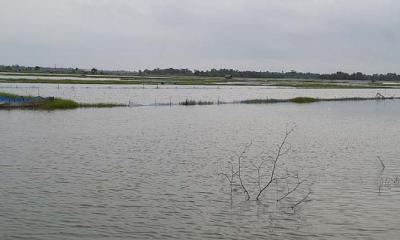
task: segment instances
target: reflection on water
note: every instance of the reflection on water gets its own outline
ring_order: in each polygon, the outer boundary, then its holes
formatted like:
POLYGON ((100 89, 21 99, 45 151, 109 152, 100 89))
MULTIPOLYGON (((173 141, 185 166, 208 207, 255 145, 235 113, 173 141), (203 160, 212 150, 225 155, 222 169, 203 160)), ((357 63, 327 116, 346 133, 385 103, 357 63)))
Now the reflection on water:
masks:
POLYGON ((382 168, 379 173, 378 180, 378 189, 380 194, 392 194, 398 192, 400 192, 400 169, 396 168, 394 168, 391 166, 387 166, 382 162, 384 161, 379 158, 379 159, 382 164, 382 168))
MULTIPOLYGON (((192 107, 96 109, 82 109, 67 111, 0 111, 0 239, 181 239, 350 239, 397 239, 400 232, 399 189, 395 187, 378 189, 379 178, 400 175, 398 139, 400 132, 400 102, 396 101, 372 102, 334 102, 303 105, 287 104, 265 105, 231 105, 192 107), (268 201, 245 201, 240 197, 230 200, 229 187, 218 175, 217 166, 241 146, 252 141, 258 151, 270 152, 288 123, 296 123, 297 127, 290 140, 292 150, 286 161, 312 173, 315 178, 309 202, 303 204, 294 212, 268 201), (381 167, 376 157, 381 157, 387 167, 381 176, 381 167)), ((78 96, 91 101, 108 98, 115 91, 127 95, 137 90, 80 90, 78 96), (83 91, 89 96, 80 96, 83 91)), ((220 95, 234 92, 232 98, 247 94, 245 90, 222 89, 220 95)), ((194 92, 208 96, 208 91, 190 89, 177 91, 169 89, 160 93, 173 92, 194 92)), ((285 89, 282 94, 304 94, 285 89)), ((277 90, 264 89, 267 93, 278 94, 277 90)), ((315 91, 315 94, 324 95, 328 90, 315 91)), ((50 86, 48 92, 54 91, 56 86, 50 86)))

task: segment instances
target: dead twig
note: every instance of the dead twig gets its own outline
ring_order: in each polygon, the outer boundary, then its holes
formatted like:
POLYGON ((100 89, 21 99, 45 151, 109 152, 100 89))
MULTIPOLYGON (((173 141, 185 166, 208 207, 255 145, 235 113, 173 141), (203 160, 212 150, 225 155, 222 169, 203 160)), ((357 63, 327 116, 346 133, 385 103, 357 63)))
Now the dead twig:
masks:
POLYGON ((386 167, 381 158, 380 157, 379 155, 378 157, 377 157, 381 164, 382 168, 383 171, 386 167))
POLYGON ((242 178, 241 169, 242 171, 241 163, 246 153, 251 146, 253 144, 250 142, 249 144, 244 147, 243 151, 239 154, 237 159, 238 161, 238 171, 237 175, 239 179, 240 185, 246 195, 246 200, 250 200, 250 195, 243 182, 242 178))
MULTIPOLYGON (((308 182, 310 175, 303 179, 300 178, 299 172, 291 170, 285 167, 285 162, 282 157, 290 152, 292 146, 288 143, 288 139, 293 132, 295 127, 287 128, 286 129, 284 137, 277 146, 277 150, 273 156, 264 155, 264 154, 258 157, 258 161, 251 161, 248 156, 248 152, 252 145, 252 142, 244 146, 240 152, 234 152, 234 157, 229 160, 229 168, 226 168, 226 172, 219 173, 219 175, 224 177, 229 182, 231 190, 231 200, 233 195, 235 186, 240 187, 245 196, 245 200, 248 201, 253 199, 259 201, 263 195, 272 185, 277 186, 277 195, 279 188, 281 192, 276 196, 275 201, 279 202, 293 195, 297 192, 301 192, 300 190, 305 183, 308 182), (250 164, 243 164, 248 160, 250 164), (284 185, 284 182, 286 182, 286 193, 284 185)), ((293 210, 299 205, 307 200, 311 193, 311 190, 306 196, 292 206, 293 210)))
POLYGON ((274 160, 273 161, 273 165, 271 173, 269 180, 259 191, 256 197, 257 202, 259 200, 262 193, 273 183, 275 179, 275 175, 278 162, 283 155, 289 152, 289 148, 285 150, 284 148, 287 142, 287 140, 290 135, 294 130, 294 128, 293 126, 290 130, 286 129, 285 135, 281 143, 278 147, 278 151, 274 160))
POLYGON ((306 201, 311 194, 312 193, 311 190, 310 190, 307 195, 291 207, 293 211, 294 209, 295 211, 295 208, 301 204, 306 201))
POLYGON ((277 199, 277 202, 280 202, 281 201, 296 191, 301 185, 307 181, 308 181, 309 176, 306 178, 302 180, 300 180, 299 175, 298 177, 298 173, 296 176, 297 180, 297 182, 295 186, 290 190, 290 188, 288 184, 288 189, 287 193, 283 196, 281 198, 277 199))

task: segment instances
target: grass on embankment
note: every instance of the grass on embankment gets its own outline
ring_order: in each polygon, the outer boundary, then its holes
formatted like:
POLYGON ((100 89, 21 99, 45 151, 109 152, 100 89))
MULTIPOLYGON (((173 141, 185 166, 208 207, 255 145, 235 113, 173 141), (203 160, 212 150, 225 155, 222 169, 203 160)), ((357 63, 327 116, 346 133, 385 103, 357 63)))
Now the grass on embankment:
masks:
POLYGON ((36 106, 31 107, 31 109, 46 110, 65 110, 69 109, 86 108, 105 108, 122 107, 127 106, 123 104, 107 103, 78 103, 72 100, 63 99, 55 98, 54 100, 43 103, 36 106))
POLYGON ((72 100, 63 99, 55 98, 54 100, 43 103, 36 106, 30 107, 27 108, 42 110, 65 110, 69 109, 88 108, 108 108, 119 107, 123 107, 128 106, 123 104, 107 103, 78 103, 72 100))
POLYGON ((127 107, 127 105, 125 104, 108 103, 107 103, 80 103, 79 106, 81 108, 105 108, 122 107, 127 107))
MULTIPOLYGON (((0 97, 15 98, 21 97, 15 94, 8 93, 2 92, 0 92, 0 97)), ((27 99, 29 96, 26 96, 27 99)))
POLYGON ((214 105, 215 103, 211 101, 198 101, 186 99, 185 101, 181 102, 179 102, 179 105, 189 106, 198 105, 214 105))
POLYGON ((262 99, 250 99, 234 102, 217 102, 219 103, 208 101, 198 101, 186 99, 185 101, 179 103, 179 105, 188 106, 200 105, 233 104, 265 104, 282 103, 286 103, 305 104, 319 102, 349 101, 363 101, 378 100, 376 101, 389 100, 400 99, 400 97, 383 97, 385 98, 369 97, 365 98, 361 97, 355 97, 333 98, 326 98, 300 97, 294 97, 296 98, 284 99, 274 99, 270 98, 262 99))
POLYGON ((400 99, 400 97, 390 97, 380 98, 372 97, 374 98, 369 97, 365 98, 361 97, 357 97, 337 98, 329 98, 323 99, 323 98, 301 97, 295 97, 297 98, 285 99, 251 99, 240 101, 237 103, 246 104, 262 104, 283 103, 293 103, 302 104, 318 102, 324 102, 345 101, 360 101, 379 100, 377 101, 384 100, 389 100, 400 99))
POLYGON ((66 109, 75 109, 79 107, 79 104, 76 102, 71 100, 61 99, 56 98, 53 100, 44 102, 44 103, 39 104, 36 106, 32 106, 33 109, 47 110, 66 109))
MULTIPOLYGON (((46 100, 42 102, 34 102, 34 103, 21 106, 7 106, 2 108, 7 109, 21 109, 42 110, 62 110, 82 108, 104 108, 121 107, 128 106, 124 104, 108 103, 79 103, 72 100, 57 98, 55 98, 51 100, 46 100)), ((24 98, 33 98, 30 96, 21 96, 13 94, 0 92, 0 97, 15 98, 23 97, 24 98)))
POLYGON ((250 99, 241 101, 238 103, 247 104, 263 104, 282 103, 286 102, 299 103, 310 103, 317 102, 319 99, 308 97, 295 97, 297 98, 285 99, 250 99))

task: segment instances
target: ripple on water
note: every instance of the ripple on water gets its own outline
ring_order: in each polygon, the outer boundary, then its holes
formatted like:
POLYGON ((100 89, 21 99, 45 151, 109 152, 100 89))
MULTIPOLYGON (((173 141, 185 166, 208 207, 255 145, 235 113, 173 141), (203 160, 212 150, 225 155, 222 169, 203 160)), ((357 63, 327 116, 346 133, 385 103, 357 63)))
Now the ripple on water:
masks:
POLYGON ((7 126, 0 124, 0 239, 191 239, 344 239, 348 238, 395 239, 400 232, 399 188, 395 180, 400 174, 398 139, 400 128, 398 102, 382 105, 370 103, 328 103, 299 106, 288 104, 269 106, 215 106, 204 108, 179 108, 104 109, 49 112, 0 112, 0 122, 7 122, 7 126), (230 201, 229 186, 216 175, 218 163, 228 158, 237 147, 252 140, 268 150, 276 142, 288 122, 296 122, 297 129, 290 141, 294 150, 288 157, 292 167, 299 166, 312 173, 315 180, 310 201, 293 211, 284 204, 278 206, 267 199, 275 197, 274 191, 268 192, 263 202, 245 202, 239 190, 230 201), (387 167, 382 173, 376 156, 381 156, 387 167), (378 183, 382 178, 388 180, 379 189, 378 183))

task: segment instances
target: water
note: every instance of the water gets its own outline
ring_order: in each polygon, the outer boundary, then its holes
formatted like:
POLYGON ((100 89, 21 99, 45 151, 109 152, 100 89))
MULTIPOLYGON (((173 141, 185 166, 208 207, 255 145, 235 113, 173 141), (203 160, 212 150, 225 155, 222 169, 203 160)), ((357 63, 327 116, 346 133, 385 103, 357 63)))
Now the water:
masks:
MULTIPOLYGON (((291 104, 152 107, 103 109, 83 109, 67 111, 0 111, 0 239, 271 239, 397 239, 400 232, 399 185, 394 181, 379 185, 380 179, 393 179, 400 174, 398 139, 400 132, 400 101, 328 102, 303 105, 291 104), (287 124, 296 123, 295 131, 289 140, 293 150, 284 158, 290 166, 313 175, 310 199, 293 212, 284 204, 278 206, 268 200, 268 196, 275 197, 275 190, 268 192, 261 202, 245 201, 240 192, 235 193, 231 202, 228 183, 217 175, 218 166, 232 156, 235 150, 252 141, 254 146, 248 156, 257 157, 261 151, 271 152, 280 141, 287 124), (377 155, 385 162, 386 169, 382 171, 377 155)), ((201 90, 192 88, 186 89, 144 90, 150 92, 180 96, 182 92, 208 97, 216 93, 227 98, 232 91, 236 93, 230 98, 251 95, 255 92, 277 94, 282 91, 282 99, 288 94, 306 94, 300 90, 258 89, 248 88, 233 89, 201 90)), ((77 99, 106 99, 119 91, 122 95, 144 89, 79 89, 78 93, 92 93, 88 96, 75 95, 77 99)), ((305 92, 323 96, 329 90, 312 90, 305 92)), ((360 95, 374 93, 369 90, 351 90, 360 95)), ((40 90, 57 93, 52 87, 46 90, 47 85, 40 90)), ((336 89, 333 94, 350 94, 336 89)), ((14 91, 26 91, 20 87, 14 91)))
POLYGON ((400 97, 400 89, 302 89, 259 86, 185 86, 165 85, 153 86, 131 85, 87 85, 27 84, 16 84, 4 83, 0 85, 0 90, 22 95, 45 96, 51 96, 72 99, 81 102, 93 103, 100 102, 110 102, 127 104, 130 101, 136 104, 151 105, 162 103, 178 103, 190 99, 200 101, 224 101, 228 102, 259 98, 274 98, 279 99, 286 98, 290 98, 302 96, 323 98, 358 97, 375 97, 378 92, 388 97, 393 96, 400 97))

